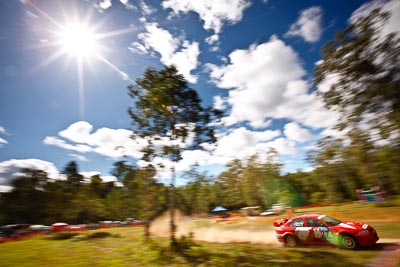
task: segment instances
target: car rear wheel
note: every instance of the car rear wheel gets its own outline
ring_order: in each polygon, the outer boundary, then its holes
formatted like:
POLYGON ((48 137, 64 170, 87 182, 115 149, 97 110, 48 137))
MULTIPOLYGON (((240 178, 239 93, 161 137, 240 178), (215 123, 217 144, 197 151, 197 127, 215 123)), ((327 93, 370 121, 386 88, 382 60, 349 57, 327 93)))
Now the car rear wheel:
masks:
POLYGON ((297 246, 297 241, 295 237, 291 235, 289 235, 285 238, 285 242, 286 246, 291 247, 293 247, 297 246))
POLYGON ((343 234, 339 236, 339 246, 340 248, 349 249, 355 249, 358 247, 358 243, 356 239, 352 236, 348 234, 343 234))

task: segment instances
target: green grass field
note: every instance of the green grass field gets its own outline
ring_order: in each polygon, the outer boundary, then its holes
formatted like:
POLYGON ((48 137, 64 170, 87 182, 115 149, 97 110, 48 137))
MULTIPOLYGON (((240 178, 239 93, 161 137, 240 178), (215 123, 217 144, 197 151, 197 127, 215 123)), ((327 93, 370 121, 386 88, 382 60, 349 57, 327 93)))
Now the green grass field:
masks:
MULTIPOLYGON (((53 235, 39 236, 25 240, 0 244, 0 266, 169 266, 365 266, 373 261, 377 267, 385 264, 393 264, 387 266, 400 266, 400 246, 394 242, 383 242, 372 248, 349 251, 329 246, 311 246, 289 249, 277 244, 223 243, 213 243, 200 241, 180 243, 185 247, 178 253, 170 251, 168 238, 153 237, 148 242, 142 237, 143 227, 122 227, 85 231, 67 239, 58 239, 53 235)), ((349 204, 345 205, 296 210, 296 213, 314 212, 325 213, 340 219, 366 221, 377 229, 381 239, 400 239, 400 207, 377 207, 372 204, 349 204)), ((258 232, 269 231, 273 228, 271 223, 280 216, 251 219, 242 218, 229 224, 213 224, 207 221, 199 221, 191 224, 191 229, 201 228, 214 229, 218 236, 218 230, 224 230, 258 232)))

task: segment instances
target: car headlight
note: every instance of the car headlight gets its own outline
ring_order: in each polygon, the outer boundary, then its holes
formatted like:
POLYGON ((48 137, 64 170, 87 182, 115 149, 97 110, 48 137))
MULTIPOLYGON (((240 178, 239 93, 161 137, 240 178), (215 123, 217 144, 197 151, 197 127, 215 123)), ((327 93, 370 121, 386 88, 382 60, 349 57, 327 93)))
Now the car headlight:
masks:
POLYGON ((359 231, 358 234, 362 235, 363 234, 369 234, 369 231, 367 230, 361 230, 363 231, 359 231))

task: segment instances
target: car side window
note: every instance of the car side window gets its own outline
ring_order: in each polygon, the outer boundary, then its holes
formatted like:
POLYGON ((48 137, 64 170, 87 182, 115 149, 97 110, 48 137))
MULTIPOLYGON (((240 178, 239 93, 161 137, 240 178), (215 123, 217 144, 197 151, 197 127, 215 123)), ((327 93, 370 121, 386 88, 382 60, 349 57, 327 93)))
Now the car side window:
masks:
POLYGON ((289 225, 289 227, 302 227, 304 226, 304 222, 303 219, 299 218, 301 219, 296 219, 292 221, 289 225))
POLYGON ((312 218, 306 218, 306 223, 308 227, 321 227, 326 226, 320 222, 319 221, 312 218))

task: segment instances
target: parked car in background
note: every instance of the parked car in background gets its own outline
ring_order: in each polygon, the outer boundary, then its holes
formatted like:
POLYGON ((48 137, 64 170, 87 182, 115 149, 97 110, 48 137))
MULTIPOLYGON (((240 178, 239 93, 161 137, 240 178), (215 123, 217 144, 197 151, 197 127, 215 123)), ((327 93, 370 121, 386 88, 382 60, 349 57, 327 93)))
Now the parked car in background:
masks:
POLYGON ((260 216, 267 216, 280 214, 284 213, 287 208, 284 204, 273 204, 271 208, 261 213, 260 212, 260 216))
POLYGON ((277 215, 282 213, 278 212, 274 209, 269 209, 265 211, 261 213, 260 212, 260 216, 264 216, 277 215))
POLYGON ((84 224, 81 224, 77 225, 71 225, 67 227, 68 231, 79 231, 88 230, 87 226, 84 224))
POLYGON ((68 230, 69 225, 67 223, 59 222, 57 223, 55 223, 51 225, 51 231, 54 232, 58 232, 68 230))
POLYGON ((10 225, 1 226, 0 229, 0 236, 4 237, 2 238, 13 237, 18 237, 29 234, 32 232, 29 228, 30 225, 28 224, 12 224, 10 225))
POLYGON ((50 226, 42 225, 30 225, 29 228, 33 233, 44 233, 46 234, 51 232, 51 228, 50 226))
POLYGON ((299 244, 333 244, 337 245, 341 248, 350 249, 355 249, 360 246, 370 246, 375 245, 379 238, 375 229, 368 224, 356 222, 344 222, 322 214, 303 214, 305 215, 296 216, 289 219, 286 218, 278 220, 273 223, 275 227, 276 235, 278 241, 282 242, 289 247, 294 247, 299 244))
POLYGON ((133 218, 126 218, 124 222, 124 223, 127 227, 128 225, 132 226, 143 225, 145 224, 144 221, 133 218))

